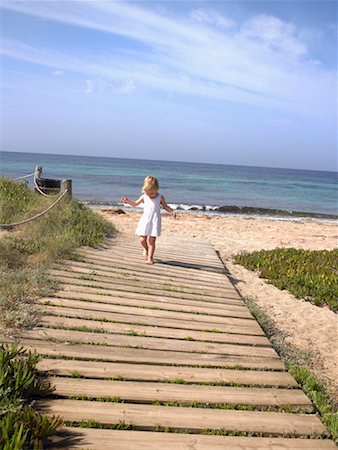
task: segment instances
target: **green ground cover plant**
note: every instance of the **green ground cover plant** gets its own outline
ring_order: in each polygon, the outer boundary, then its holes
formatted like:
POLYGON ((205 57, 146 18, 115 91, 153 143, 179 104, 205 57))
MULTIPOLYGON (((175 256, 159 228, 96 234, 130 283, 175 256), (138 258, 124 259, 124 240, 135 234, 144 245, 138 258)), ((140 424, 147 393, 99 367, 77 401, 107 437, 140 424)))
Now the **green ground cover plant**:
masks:
POLYGON ((242 265, 246 268, 253 271, 257 271, 260 277, 267 279, 267 282, 274 285, 280 289, 286 289, 296 297, 310 301, 319 306, 327 305, 335 313, 338 309, 338 249, 330 251, 326 250, 315 251, 290 248, 279 248, 272 250, 263 250, 250 253, 245 252, 234 256, 234 262, 242 265))
POLYGON ((2 344, 0 346, 0 448, 7 450, 36 449, 40 449, 44 448, 44 443, 47 437, 55 433, 61 424, 61 420, 54 416, 50 418, 39 413, 33 407, 33 403, 34 399, 50 394, 54 389, 39 375, 35 365, 40 359, 36 352, 27 352, 20 347, 15 345, 6 346, 2 344))
POLYGON ((338 405, 334 393, 332 393, 330 388, 320 381, 312 372, 309 368, 305 367, 302 355, 295 349, 289 345, 285 345, 274 323, 269 318, 265 312, 256 304, 252 298, 246 297, 244 299, 247 306, 270 339, 274 347, 285 363, 288 370, 311 400, 319 414, 322 421, 330 432, 332 437, 336 444, 338 444, 338 405))
MULTIPOLYGON (((0 238, 0 328, 17 328, 34 325, 36 318, 31 302, 39 296, 44 296, 48 295, 57 288, 56 284, 48 275, 48 270, 50 266, 63 258, 76 258, 76 248, 84 245, 89 246, 98 246, 106 236, 114 235, 114 229, 112 225, 83 205, 75 200, 70 200, 65 197, 45 215, 29 223, 13 228, 0 238)), ((34 192, 23 182, 15 182, 0 177, 0 223, 11 223, 31 217, 41 212, 54 202, 55 198, 46 198, 34 192)))
POLYGON ((319 412, 323 422, 330 431, 334 440, 335 440, 338 445, 338 417, 337 404, 335 404, 334 399, 327 392, 323 384, 306 368, 290 362, 288 364, 288 370, 295 379, 302 387, 305 392, 310 398, 315 405, 319 412))

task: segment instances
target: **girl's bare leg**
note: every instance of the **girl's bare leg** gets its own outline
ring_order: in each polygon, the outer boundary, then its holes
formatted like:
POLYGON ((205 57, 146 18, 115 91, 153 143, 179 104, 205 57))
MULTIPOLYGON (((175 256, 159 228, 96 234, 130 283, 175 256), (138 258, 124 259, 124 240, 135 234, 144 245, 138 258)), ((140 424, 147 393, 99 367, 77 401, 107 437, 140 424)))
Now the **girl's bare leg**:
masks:
POLYGON ((144 248, 143 253, 144 258, 148 259, 148 248, 147 237, 145 236, 140 236, 140 242, 143 248, 144 248))
POLYGON ((152 236, 148 238, 148 255, 147 264, 153 264, 153 258, 155 250, 155 247, 156 237, 152 237, 152 236))

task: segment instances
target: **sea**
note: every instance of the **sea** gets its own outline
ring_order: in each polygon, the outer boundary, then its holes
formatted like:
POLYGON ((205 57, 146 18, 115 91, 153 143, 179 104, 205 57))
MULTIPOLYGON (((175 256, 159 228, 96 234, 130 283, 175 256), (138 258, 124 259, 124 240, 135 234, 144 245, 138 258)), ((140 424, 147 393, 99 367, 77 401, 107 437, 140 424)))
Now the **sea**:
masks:
MULTIPOLYGON (((160 193, 165 196, 167 203, 181 212, 187 211, 199 214, 239 214, 247 216, 261 216, 285 218, 314 217, 332 219, 337 219, 338 211, 338 172, 256 167, 216 164, 103 157, 10 152, 0 152, 0 176, 14 178, 33 173, 36 165, 43 166, 42 177, 57 179, 72 179, 74 197, 94 208, 111 208, 122 207, 120 200, 121 196, 127 196, 134 200, 141 195, 143 180, 148 175, 156 176, 160 184, 160 193)), ((27 179, 32 186, 32 177, 27 179)))

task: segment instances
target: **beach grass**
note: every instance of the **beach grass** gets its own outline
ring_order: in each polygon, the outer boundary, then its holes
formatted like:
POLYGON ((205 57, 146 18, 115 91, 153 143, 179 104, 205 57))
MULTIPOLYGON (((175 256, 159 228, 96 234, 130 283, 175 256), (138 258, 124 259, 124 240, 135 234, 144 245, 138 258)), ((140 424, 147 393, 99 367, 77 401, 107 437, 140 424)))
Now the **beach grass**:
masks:
POLYGON ((249 270, 256 271, 260 278, 266 279, 268 283, 272 284, 282 290, 285 289, 292 293, 295 297, 309 301, 318 306, 327 306, 335 313, 338 309, 338 285, 337 281, 338 269, 338 249, 332 250, 307 250, 291 248, 278 248, 273 250, 263 250, 250 253, 244 252, 234 256, 234 263, 242 265, 249 270))
MULTIPOLYGON (((51 266, 62 259, 75 257, 77 248, 84 245, 89 246, 98 246, 106 237, 115 233, 113 225, 77 201, 64 198, 45 215, 31 222, 13 228, 0 238, 0 327, 5 328, 19 328, 33 325, 35 321, 34 309, 31 303, 36 297, 48 295, 57 288, 56 282, 49 277, 48 270, 51 266)), ((16 221, 25 219, 45 210, 56 199, 43 197, 33 191, 23 182, 15 182, 0 177, 0 223, 12 223, 16 221)))

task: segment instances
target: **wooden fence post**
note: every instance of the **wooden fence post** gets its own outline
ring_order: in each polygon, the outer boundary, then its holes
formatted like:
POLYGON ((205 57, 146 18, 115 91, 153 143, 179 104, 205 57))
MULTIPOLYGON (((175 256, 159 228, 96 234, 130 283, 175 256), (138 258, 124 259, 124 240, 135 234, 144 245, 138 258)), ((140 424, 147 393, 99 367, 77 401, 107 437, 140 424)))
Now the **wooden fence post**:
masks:
POLYGON ((68 191, 67 195, 71 200, 72 196, 72 180, 70 179, 65 179, 64 181, 63 179, 64 190, 68 189, 68 191))
MULTIPOLYGON (((35 169, 34 181, 35 179, 39 179, 41 178, 42 168, 41 166, 36 166, 35 169)), ((39 193, 38 189, 37 189, 35 185, 35 189, 34 189, 36 193, 39 193)))
POLYGON ((35 178, 39 178, 37 179, 41 178, 42 168, 41 166, 36 166, 35 171, 35 178))

